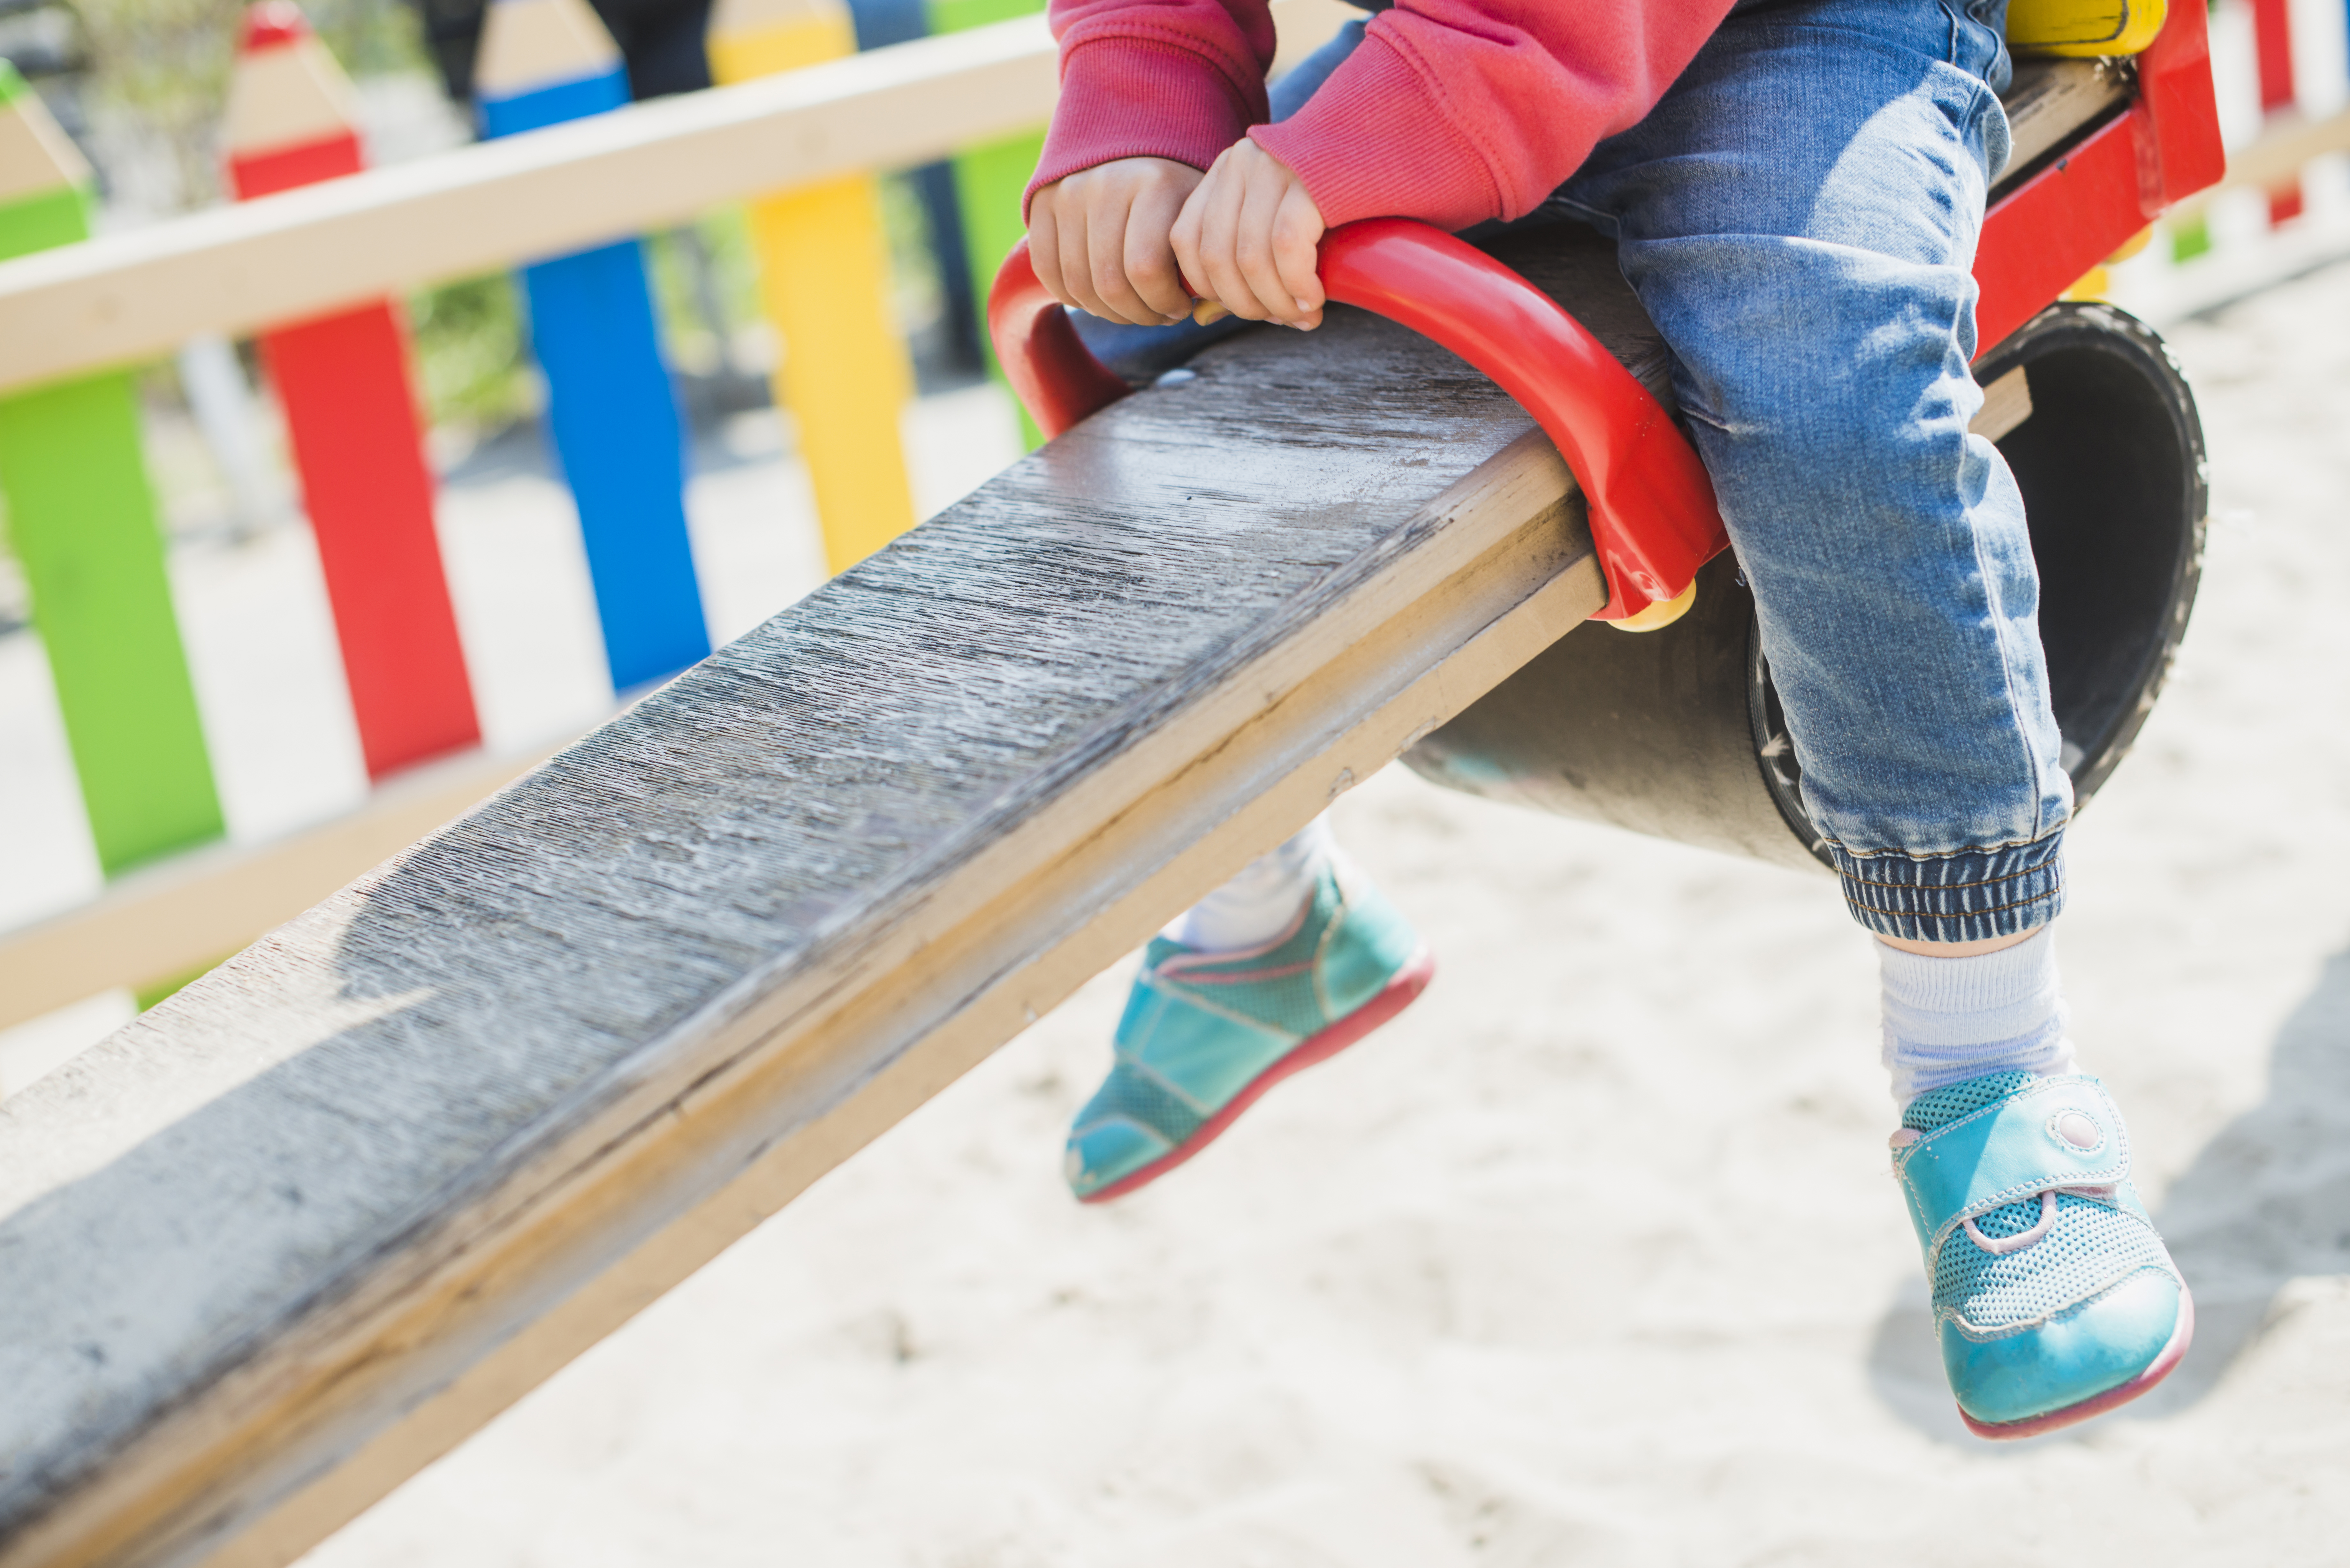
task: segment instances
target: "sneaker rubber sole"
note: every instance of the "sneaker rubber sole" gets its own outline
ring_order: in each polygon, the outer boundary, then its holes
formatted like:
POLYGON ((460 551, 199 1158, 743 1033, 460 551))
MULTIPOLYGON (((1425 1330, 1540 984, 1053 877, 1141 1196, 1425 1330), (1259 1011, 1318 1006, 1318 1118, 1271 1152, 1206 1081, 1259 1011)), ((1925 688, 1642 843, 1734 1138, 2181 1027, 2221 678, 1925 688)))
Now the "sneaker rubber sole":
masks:
POLYGON ((2085 1421, 2140 1397, 2163 1381, 2180 1362, 2192 1341, 2195 1314, 2191 1295, 2181 1282, 2179 1319, 2168 1344, 2146 1368, 2127 1381, 2083 1401, 2033 1417, 2007 1423, 1988 1423, 1978 1420, 1960 1407, 1960 1417, 1973 1435, 1991 1440, 2013 1440, 2037 1437, 2085 1421))
POLYGON ((1146 1165, 1078 1199, 1082 1204, 1098 1204, 1127 1195, 1184 1164, 1221 1136, 1248 1108, 1278 1083, 1339 1053, 1397 1015, 1424 990, 1435 971, 1432 950, 1424 943, 1382 989, 1359 1008, 1309 1036, 1263 1070, 1180 1145, 1146 1165))

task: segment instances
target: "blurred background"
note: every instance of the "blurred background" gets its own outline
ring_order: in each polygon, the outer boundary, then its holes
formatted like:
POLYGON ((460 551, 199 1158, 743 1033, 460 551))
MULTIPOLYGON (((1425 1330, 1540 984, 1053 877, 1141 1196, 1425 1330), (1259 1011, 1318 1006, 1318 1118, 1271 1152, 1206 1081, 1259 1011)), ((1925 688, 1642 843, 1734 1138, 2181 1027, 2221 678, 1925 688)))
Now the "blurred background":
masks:
MULTIPOLYGON (((107 226, 135 226, 224 200, 220 134, 244 0, 0 0, 0 56, 15 63, 94 164, 107 226)), ((311 0, 302 7, 320 39, 351 76, 370 161, 379 166, 431 155, 475 139, 469 86, 487 0, 311 0)), ((766 407, 776 348, 756 296, 755 265, 739 210, 719 210, 691 226, 649 236, 665 345, 696 435, 709 435, 728 415, 766 407)), ((504 271, 420 290, 406 300, 417 367, 440 461, 452 468, 476 447, 529 424, 544 404, 513 279, 504 271)), ((882 185, 896 314, 926 392, 970 385, 986 372, 960 237, 951 191, 934 168, 885 174, 882 185)), ((273 520, 252 514, 205 442, 177 363, 152 366, 145 384, 174 533, 255 530, 273 520)), ((595 8, 628 57, 630 88, 640 99, 710 86, 702 42, 709 0, 600 0, 595 8)), ((864 0, 853 9, 867 34, 921 36, 920 0, 864 0)), ((286 468, 265 385, 255 385, 261 436, 281 472, 286 468)), ((23 622, 22 587, 0 612, 23 622)), ((257 384, 249 344, 239 347, 248 379, 257 384)))

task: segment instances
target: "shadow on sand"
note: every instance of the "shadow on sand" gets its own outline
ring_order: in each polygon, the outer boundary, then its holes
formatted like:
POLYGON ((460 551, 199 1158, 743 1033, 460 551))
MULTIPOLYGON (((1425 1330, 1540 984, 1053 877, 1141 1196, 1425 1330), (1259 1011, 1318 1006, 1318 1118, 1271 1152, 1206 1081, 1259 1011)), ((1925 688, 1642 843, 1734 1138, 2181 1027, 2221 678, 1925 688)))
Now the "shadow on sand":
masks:
MULTIPOLYGON (((2350 1273, 2350 951, 2329 959, 2317 986, 2287 1020, 2274 1043, 2269 1094, 2263 1102, 2224 1127, 2173 1187, 2156 1218, 2197 1301, 2197 1338, 2186 1360, 2165 1385, 2132 1407, 2129 1417, 2158 1420, 2182 1412, 2206 1397, 2264 1327, 2278 1291, 2293 1277, 2350 1273)), ((1924 1281, 1909 1281, 1880 1322, 1869 1361, 1870 1381, 1878 1397, 1902 1418, 1934 1438, 1976 1450, 2012 1451, 2074 1440, 2095 1425, 2026 1443, 1986 1446, 1965 1432, 1949 1394, 1935 1344, 1924 1281)))

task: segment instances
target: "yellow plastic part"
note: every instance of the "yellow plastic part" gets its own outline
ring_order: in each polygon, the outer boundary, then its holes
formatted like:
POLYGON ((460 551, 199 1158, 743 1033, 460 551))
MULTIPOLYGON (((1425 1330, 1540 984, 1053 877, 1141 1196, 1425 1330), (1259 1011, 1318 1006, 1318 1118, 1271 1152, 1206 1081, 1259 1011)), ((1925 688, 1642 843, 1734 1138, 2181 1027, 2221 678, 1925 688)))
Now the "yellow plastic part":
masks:
POLYGON ((2132 258, 2145 251, 2150 244, 2155 233, 2154 226, 2149 223, 2106 258, 2106 265, 2117 264, 2132 258))
POLYGON ((1696 585, 1694 581, 1679 595, 1670 600, 1657 602, 1629 617, 1604 623, 1622 631, 1645 632, 1659 629, 1678 620, 1693 606, 1696 595, 1696 585))
POLYGON ((2107 57, 2134 55, 2147 48, 2159 33, 2167 16, 2167 0, 2010 0, 2005 34, 2012 49, 2018 54, 2066 57, 2107 57))
POLYGON ((2100 301, 2106 297, 2110 288, 2110 276, 2104 265, 2094 268, 2060 295, 2060 298, 2066 301, 2100 301))
MULTIPOLYGON (((878 193, 871 176, 857 175, 749 203, 750 228, 761 259, 763 295, 784 348, 775 384, 777 402, 794 414, 815 494, 828 567, 841 572, 912 526, 915 517, 898 421, 913 387, 911 370, 889 304, 889 263, 878 193)), ((855 52, 850 15, 841 0, 723 0, 712 19, 708 46, 713 78, 724 85, 799 67, 855 52)))

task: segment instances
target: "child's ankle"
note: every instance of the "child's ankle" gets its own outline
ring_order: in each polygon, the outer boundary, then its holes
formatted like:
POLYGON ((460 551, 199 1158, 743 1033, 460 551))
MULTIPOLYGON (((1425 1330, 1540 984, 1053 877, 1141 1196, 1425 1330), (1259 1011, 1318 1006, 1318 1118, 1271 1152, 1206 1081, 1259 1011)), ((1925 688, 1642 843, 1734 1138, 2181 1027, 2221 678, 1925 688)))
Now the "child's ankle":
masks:
POLYGON ((2050 929, 2044 926, 2019 940, 2000 939, 1998 947, 1958 956, 1929 956, 1880 937, 1878 948, 1884 1012, 1883 1059, 1891 1075, 1894 1098, 1903 1109, 1922 1094, 1994 1073, 2018 1070, 2043 1077, 2076 1072, 2050 929))
POLYGON ((1236 952, 1257 947, 1281 935, 1297 918, 1336 851, 1326 815, 1262 857, 1163 929, 1163 936, 1196 951, 1211 953, 1236 952))

